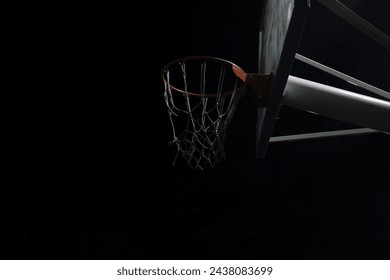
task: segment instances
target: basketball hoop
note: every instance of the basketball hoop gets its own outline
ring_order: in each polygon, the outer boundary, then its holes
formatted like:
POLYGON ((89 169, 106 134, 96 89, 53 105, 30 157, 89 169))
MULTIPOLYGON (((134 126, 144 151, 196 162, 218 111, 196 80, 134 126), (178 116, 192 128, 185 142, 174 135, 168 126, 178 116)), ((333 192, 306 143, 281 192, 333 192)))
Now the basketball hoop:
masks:
POLYGON ((238 66, 226 60, 214 57, 204 56, 191 56, 178 59, 171 62, 162 69, 161 76, 164 83, 164 96, 168 111, 170 121, 173 131, 173 139, 169 144, 175 144, 178 150, 173 162, 174 166, 180 153, 188 165, 195 169, 204 170, 208 167, 213 167, 226 157, 224 147, 227 127, 233 116, 240 97, 244 95, 246 90, 246 73, 238 66))

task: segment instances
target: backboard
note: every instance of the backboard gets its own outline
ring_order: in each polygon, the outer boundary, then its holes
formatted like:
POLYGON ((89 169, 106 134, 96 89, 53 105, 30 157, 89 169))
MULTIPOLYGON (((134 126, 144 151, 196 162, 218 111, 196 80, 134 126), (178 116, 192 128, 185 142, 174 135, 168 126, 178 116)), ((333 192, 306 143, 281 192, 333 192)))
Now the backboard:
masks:
POLYGON ((258 107, 256 158, 264 158, 267 152, 269 142, 281 105, 283 95, 285 88, 303 32, 310 10, 310 0, 265 0, 263 5, 259 33, 259 53, 258 72, 264 74, 274 73, 272 89, 267 99, 266 107, 258 107))

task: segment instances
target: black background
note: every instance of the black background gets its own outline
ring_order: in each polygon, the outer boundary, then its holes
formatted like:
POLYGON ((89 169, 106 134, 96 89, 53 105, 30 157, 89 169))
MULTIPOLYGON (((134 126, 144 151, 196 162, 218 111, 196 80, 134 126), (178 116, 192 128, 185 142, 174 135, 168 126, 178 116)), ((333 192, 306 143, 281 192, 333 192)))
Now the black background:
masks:
MULTIPOLYGON (((215 168, 204 171, 193 170, 180 160, 172 167, 176 149, 168 144, 172 136, 164 99, 160 71, 164 65, 174 59, 189 55, 212 55, 232 61, 248 72, 257 72, 258 31, 262 1, 188 1, 168 0, 158 6, 148 2, 138 3, 138 7, 72 7, 60 26, 44 31, 36 49, 41 56, 32 60, 44 69, 45 79, 39 81, 34 89, 42 88, 45 94, 35 94, 23 103, 26 108, 12 136, 12 157, 7 163, 2 200, 1 257, 8 259, 388 259, 390 250, 390 161, 389 136, 382 134, 271 144, 266 159, 255 159, 255 107, 244 97, 229 128, 226 146, 226 159, 215 168), (48 33, 53 34, 53 48, 43 48, 48 33)), ((299 53, 389 92, 389 53, 313 0, 312 11, 299 49, 299 53)), ((348 128, 352 125, 288 108, 282 107, 274 135, 348 128)), ((387 13, 389 6, 385 1, 341 1, 385 33, 390 34, 387 13)), ((363 91, 297 61, 292 70, 293 75, 368 94, 363 91)))

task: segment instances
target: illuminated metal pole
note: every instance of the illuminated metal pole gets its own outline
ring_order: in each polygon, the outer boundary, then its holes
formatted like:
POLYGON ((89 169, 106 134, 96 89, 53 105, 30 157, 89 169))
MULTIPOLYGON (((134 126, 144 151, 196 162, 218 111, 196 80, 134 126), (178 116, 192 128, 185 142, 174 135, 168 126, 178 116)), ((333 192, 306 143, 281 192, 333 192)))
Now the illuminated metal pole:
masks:
POLYGON ((390 102, 356 93, 300 78, 290 75, 285 90, 285 94, 282 101, 283 104, 294 108, 310 112, 366 128, 390 133, 390 102))

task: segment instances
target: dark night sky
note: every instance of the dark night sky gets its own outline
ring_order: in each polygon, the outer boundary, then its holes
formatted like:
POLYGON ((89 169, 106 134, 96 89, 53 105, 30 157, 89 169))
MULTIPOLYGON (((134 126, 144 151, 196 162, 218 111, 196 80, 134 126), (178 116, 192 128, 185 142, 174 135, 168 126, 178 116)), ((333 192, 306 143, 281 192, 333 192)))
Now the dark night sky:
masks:
MULTIPOLYGON (((212 55, 230 60, 250 72, 257 70, 257 36, 262 0, 192 1, 167 0, 160 9, 147 2, 139 3, 140 8, 130 10, 117 7, 102 14, 97 14, 77 31, 73 52, 69 57, 75 64, 71 71, 61 70, 70 80, 72 97, 55 99, 60 110, 51 109, 49 120, 46 113, 37 118, 40 124, 27 124, 25 134, 29 141, 19 140, 23 147, 14 163, 19 168, 13 177, 13 189, 1 230, 3 258, 107 259, 388 259, 390 250, 390 161, 389 136, 383 134, 315 140, 271 145, 266 158, 260 161, 254 157, 254 115, 245 100, 238 106, 236 115, 231 124, 226 145, 227 159, 214 169, 203 171, 190 170, 180 159, 176 166, 171 166, 176 150, 168 144, 172 136, 163 96, 163 86, 159 75, 163 66, 172 60, 186 55, 212 55)), ((312 10, 298 52, 338 70, 389 91, 389 53, 313 1, 312 10)), ((350 127, 345 123, 283 107, 274 134, 320 131, 350 127)), ((388 1, 342 1, 384 32, 390 35, 387 15, 388 1)), ((351 90, 357 89, 297 61, 291 70, 294 75, 351 90)))

